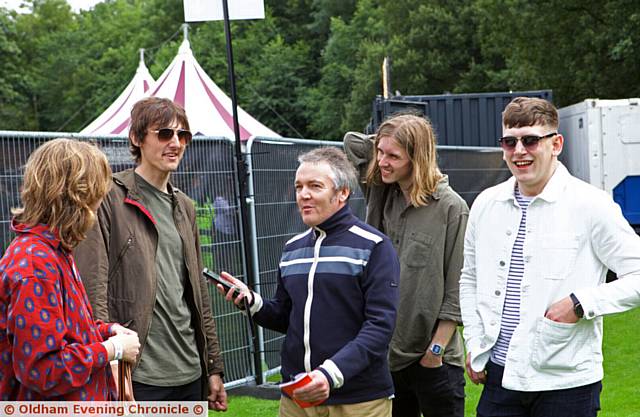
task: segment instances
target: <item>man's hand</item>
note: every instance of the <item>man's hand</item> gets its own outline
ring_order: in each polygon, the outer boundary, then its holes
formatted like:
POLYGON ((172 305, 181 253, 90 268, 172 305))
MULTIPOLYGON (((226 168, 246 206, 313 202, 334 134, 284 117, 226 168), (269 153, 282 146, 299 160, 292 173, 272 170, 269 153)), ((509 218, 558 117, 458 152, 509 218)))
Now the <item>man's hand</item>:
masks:
POLYGON ((419 362, 420 366, 427 368, 437 368, 443 366, 442 356, 437 356, 432 353, 429 348, 421 358, 419 362))
POLYGON ((484 384, 486 381, 486 371, 484 370, 480 372, 475 372, 471 367, 471 353, 467 353, 465 365, 466 370, 469 377, 471 381, 475 384, 484 384))
POLYGON ((222 270, 221 274, 224 278, 232 282, 237 289, 238 290, 231 288, 227 293, 221 284, 217 284, 216 287, 219 292, 224 295, 226 300, 234 302, 234 304, 240 308, 243 308, 243 300, 246 299, 247 301, 247 306, 253 302, 253 294, 246 284, 245 284, 240 280, 234 277, 230 274, 222 270))
POLYGON ((330 390, 330 385, 324 374, 318 370, 314 370, 308 374, 312 378, 312 382, 304 386, 293 391, 293 397, 296 399, 307 402, 325 401, 329 396, 330 390))
POLYGON ((562 299, 551 305, 545 314, 546 318, 553 321, 563 323, 576 323, 580 318, 575 314, 573 302, 570 297, 566 297, 562 299))
POLYGON ((212 410, 219 411, 227 411, 227 395, 223 383, 222 379, 218 373, 213 375, 209 376, 209 394, 207 398, 208 400, 208 408, 212 410))

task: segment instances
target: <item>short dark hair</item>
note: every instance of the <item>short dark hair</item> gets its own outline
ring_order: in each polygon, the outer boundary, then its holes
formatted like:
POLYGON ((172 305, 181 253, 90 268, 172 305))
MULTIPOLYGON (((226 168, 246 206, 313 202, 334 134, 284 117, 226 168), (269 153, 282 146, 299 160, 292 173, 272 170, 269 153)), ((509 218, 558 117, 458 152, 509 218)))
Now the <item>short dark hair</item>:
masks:
POLYGON ((155 127, 159 128, 166 127, 174 121, 176 121, 181 124, 183 129, 190 130, 189 124, 186 113, 183 107, 169 99, 156 97, 146 97, 135 103, 131 111, 131 121, 129 133, 129 149, 136 162, 139 163, 141 158, 141 152, 139 146, 135 145, 133 139, 135 138, 137 142, 142 143, 149 129, 155 127))
POLYGON ((532 97, 516 97, 506 107, 502 114, 503 126, 510 128, 515 128, 539 125, 548 126, 553 129, 557 130, 559 124, 558 119, 558 112, 554 105, 548 101, 543 99, 532 97))

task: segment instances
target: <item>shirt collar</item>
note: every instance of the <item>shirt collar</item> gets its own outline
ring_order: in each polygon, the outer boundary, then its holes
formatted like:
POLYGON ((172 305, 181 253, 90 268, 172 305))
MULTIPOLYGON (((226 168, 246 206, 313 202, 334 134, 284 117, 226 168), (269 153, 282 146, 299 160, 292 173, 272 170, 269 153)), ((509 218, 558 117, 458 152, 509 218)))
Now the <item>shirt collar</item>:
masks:
POLYGON ((434 192, 431 196, 434 200, 438 200, 440 199, 442 194, 449 185, 448 177, 447 175, 443 175, 441 179, 438 182, 436 188, 434 192))
MULTIPOLYGON (((569 173, 565 166, 559 161, 557 161, 556 169, 541 193, 535 197, 550 202, 554 202, 561 196, 570 177, 569 173)), ((506 181, 498 186, 500 188, 496 198, 497 200, 502 201, 515 200, 514 192, 516 184, 516 180, 513 176, 506 181)))
POLYGON ((59 238, 58 232, 50 229, 48 225, 44 224, 38 224, 34 226, 29 226, 25 224, 17 222, 14 217, 11 223, 11 230, 17 234, 32 234, 37 236, 51 246, 55 248, 62 248, 61 242, 59 238))

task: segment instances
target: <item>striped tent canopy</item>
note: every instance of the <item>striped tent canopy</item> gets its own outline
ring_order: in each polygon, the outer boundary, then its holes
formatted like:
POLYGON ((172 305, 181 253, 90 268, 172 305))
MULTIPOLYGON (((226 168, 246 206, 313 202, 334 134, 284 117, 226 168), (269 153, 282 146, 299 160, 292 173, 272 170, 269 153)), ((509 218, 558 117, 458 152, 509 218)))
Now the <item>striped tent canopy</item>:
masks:
POLYGON ((128 122, 132 106, 139 100, 147 95, 154 82, 144 62, 144 54, 142 49, 140 52, 140 62, 134 77, 117 99, 97 118, 83 129, 79 133, 100 135, 109 134, 120 134, 128 128, 128 122))
MULTIPOLYGON (((191 131, 196 134, 234 138, 232 101, 210 78, 195 59, 186 36, 180 47, 177 55, 152 88, 150 94, 154 96, 168 98, 182 105, 185 109, 189 120, 191 131)), ((241 141, 246 141, 252 136, 262 136, 276 138, 281 136, 262 124, 238 106, 238 116, 241 141)))
MULTIPOLYGON (((231 100, 210 78, 195 59, 186 35, 177 55, 163 73, 147 92, 147 95, 172 99, 185 108, 189 121, 191 130, 195 135, 220 136, 234 139, 232 104, 231 100)), ((246 141, 252 136, 258 136, 276 138, 282 137, 262 124, 238 106, 238 115, 241 141, 246 141)), ((99 129, 91 130, 87 127, 83 132, 97 134, 124 134, 128 132, 130 121, 130 107, 123 113, 118 113, 118 117, 113 117, 99 129)))

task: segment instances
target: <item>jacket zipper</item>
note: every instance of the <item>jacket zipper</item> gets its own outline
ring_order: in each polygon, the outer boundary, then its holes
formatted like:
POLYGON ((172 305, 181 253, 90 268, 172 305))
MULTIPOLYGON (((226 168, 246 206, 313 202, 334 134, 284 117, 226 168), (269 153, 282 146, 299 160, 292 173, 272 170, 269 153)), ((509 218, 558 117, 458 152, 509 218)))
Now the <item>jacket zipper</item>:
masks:
POLYGON ((127 240, 126 244, 122 249, 119 254, 113 267, 108 277, 108 281, 112 281, 111 280, 114 276, 125 254, 131 246, 133 240, 130 236, 127 240))
POLYGON ((313 289, 315 277, 315 273, 319 259, 320 250, 322 242, 326 236, 325 232, 317 228, 315 229, 321 233, 314 246, 314 258, 309 273, 307 284, 308 295, 305 304, 303 323, 304 329, 303 341, 305 350, 304 357, 304 364, 306 372, 311 372, 311 357, 310 334, 310 317, 313 300, 313 289))

